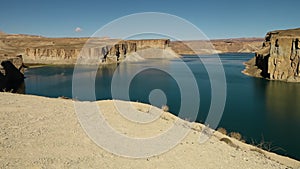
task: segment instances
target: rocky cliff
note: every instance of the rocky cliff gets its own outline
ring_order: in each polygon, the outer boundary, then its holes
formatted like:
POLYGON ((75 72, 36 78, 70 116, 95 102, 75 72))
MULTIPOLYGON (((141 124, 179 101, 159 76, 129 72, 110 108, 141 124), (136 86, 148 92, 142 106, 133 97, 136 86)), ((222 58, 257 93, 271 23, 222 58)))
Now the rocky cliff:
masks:
POLYGON ((300 82, 300 69, 299 65, 300 57, 300 42, 299 44, 300 36, 300 28, 297 29, 283 30, 268 32, 263 43, 262 48, 255 53, 255 57, 245 63, 246 69, 242 72, 251 76, 267 78, 271 80, 278 80, 290 82, 300 82))
POLYGON ((180 54, 204 54, 236 52, 252 52, 256 51, 263 41, 263 39, 255 38, 229 39, 211 40, 214 50, 211 45, 207 46, 203 45, 209 43, 201 41, 170 41, 165 39, 157 40, 127 40, 125 41, 117 39, 99 38, 50 38, 32 35, 12 34, 6 34, 2 33, 0 36, 0 57, 13 57, 19 55, 23 55, 24 63, 59 64, 68 64, 75 63, 77 56, 83 57, 85 56, 89 57, 93 56, 102 55, 102 59, 107 63, 114 62, 118 59, 123 59, 131 53, 131 57, 126 59, 137 60, 139 54, 148 55, 158 55, 170 57, 180 54), (149 51, 149 47, 157 49, 164 49, 162 50, 155 50, 149 51), (106 60, 104 57, 104 53, 106 53, 106 60), (191 46, 194 50, 194 51, 190 49, 191 46), (120 56, 116 56, 117 53, 120 56))
POLYGON ((67 46, 66 45, 62 46, 58 45, 52 45, 33 47, 26 48, 24 52, 24 59, 25 63, 61 63, 61 64, 76 63, 78 58, 84 61, 80 63, 96 63, 98 60, 102 63, 108 63, 117 62, 122 60, 126 58, 126 56, 131 56, 132 53, 151 48, 152 49, 161 49, 163 50, 168 48, 170 41, 167 39, 158 39, 136 40, 113 40, 89 39, 85 44, 79 45, 73 45, 71 44, 67 46))

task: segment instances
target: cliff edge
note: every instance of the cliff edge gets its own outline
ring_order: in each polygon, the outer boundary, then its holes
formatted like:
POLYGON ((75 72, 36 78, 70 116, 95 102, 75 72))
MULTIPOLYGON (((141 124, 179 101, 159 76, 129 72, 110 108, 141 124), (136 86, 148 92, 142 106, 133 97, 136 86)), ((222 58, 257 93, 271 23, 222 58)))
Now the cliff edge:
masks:
POLYGON ((300 59, 300 42, 299 44, 300 36, 300 28, 295 29, 283 30, 272 31, 267 33, 266 37, 261 49, 256 52, 254 58, 245 63, 246 67, 243 73, 250 76, 266 78, 272 80, 278 80, 290 82, 300 82, 300 69, 299 65, 300 59))
MULTIPOLYGON (((9 57, 9 59, 18 55, 22 55, 25 64, 75 64, 78 58, 82 58, 83 62, 93 63, 100 60, 101 63, 114 63, 123 60, 127 57, 130 60, 138 60, 137 56, 146 53, 145 50, 149 53, 149 49, 153 49, 150 54, 160 58, 162 54, 169 54, 170 57, 180 57, 169 47, 170 41, 167 39, 152 39, 130 40, 110 39, 98 37, 88 38, 50 38, 32 35, 12 34, 0 34, 0 59, 9 57)), ((142 56, 147 57, 146 54, 142 56)))
MULTIPOLYGON (((46 45, 34 47, 27 47, 24 51, 24 62, 27 63, 54 64, 71 64, 80 63, 84 64, 107 63, 115 63, 126 59, 135 60, 131 58, 136 57, 136 54, 144 50, 151 49, 151 51, 156 50, 162 51, 170 49, 169 46, 170 41, 167 39, 156 39, 134 40, 123 40, 109 39, 105 40, 97 38, 92 38, 84 42, 78 42, 74 44, 78 39, 72 41, 62 42, 64 43, 59 45, 53 41, 50 45, 46 45)), ((157 52, 152 55, 157 55, 157 57, 160 57, 160 53, 157 52)), ((57 41, 61 41, 64 39, 52 39, 57 41)), ((172 57, 178 57, 175 53, 172 57)), ((140 55, 143 57, 145 55, 140 55)))

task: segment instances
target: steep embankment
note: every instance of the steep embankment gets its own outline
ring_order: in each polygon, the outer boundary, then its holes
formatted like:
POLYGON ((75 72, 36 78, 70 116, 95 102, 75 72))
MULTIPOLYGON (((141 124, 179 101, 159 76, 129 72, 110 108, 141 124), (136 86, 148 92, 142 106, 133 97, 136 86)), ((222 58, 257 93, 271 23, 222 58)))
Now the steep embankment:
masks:
MULTIPOLYGON (((200 134, 205 126, 198 123, 192 123, 185 121, 179 119, 170 113, 162 112, 159 117, 149 123, 139 123, 126 119, 119 113, 115 103, 109 100, 103 101, 96 101, 106 122, 118 132, 130 138, 148 138, 158 136, 174 126, 178 126, 179 130, 183 129, 190 128, 188 135, 182 140, 176 146, 165 153, 147 158, 128 158, 113 154, 96 145, 87 135, 81 127, 74 109, 74 101, 70 100, 49 98, 25 95, 16 95, 9 93, 0 93, 0 168, 103 168, 110 169, 160 168, 211 169, 217 168, 232 169, 248 168, 263 169, 275 169, 296 168, 300 166, 299 161, 267 152, 216 132, 213 135, 209 140, 202 144, 198 142, 200 134)), ((157 117, 150 111, 150 105, 139 103, 131 103, 136 110, 139 110, 134 113, 141 113, 137 116, 157 117)), ((115 140, 119 145, 123 144, 122 140, 115 140)), ((131 104, 128 102, 121 102, 124 104, 131 104)), ((110 140, 107 137, 102 139, 110 140)))
POLYGON ((278 80, 290 82, 300 82, 300 69, 299 65, 300 61, 299 59, 300 55, 300 42, 299 44, 300 36, 300 28, 297 29, 283 30, 268 32, 265 38, 265 42, 263 44, 262 48, 256 52, 255 57, 245 63, 246 68, 243 73, 250 76, 267 78, 273 80, 278 80))

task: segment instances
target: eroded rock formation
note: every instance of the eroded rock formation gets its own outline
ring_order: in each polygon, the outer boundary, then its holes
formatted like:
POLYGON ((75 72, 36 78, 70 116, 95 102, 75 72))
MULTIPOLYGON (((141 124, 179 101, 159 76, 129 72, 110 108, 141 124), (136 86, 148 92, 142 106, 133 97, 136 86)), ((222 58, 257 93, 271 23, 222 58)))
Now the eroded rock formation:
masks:
POLYGON ((265 38, 265 41, 261 49, 255 53, 255 57, 245 63, 246 69, 242 72, 251 76, 267 78, 271 80, 278 80, 290 82, 300 82, 300 66, 299 68, 300 60, 300 42, 299 44, 300 36, 300 29, 293 29, 289 30, 284 30, 268 32, 265 38))
MULTIPOLYGON (((224 39, 212 40, 207 42, 199 41, 173 41, 171 42, 167 40, 126 40, 126 43, 119 39, 110 39, 106 37, 98 38, 90 38, 86 37, 78 38, 50 38, 32 35, 14 34, 0 34, 0 57, 13 57, 17 55, 23 55, 24 63, 67 64, 71 64, 75 62, 76 56, 80 55, 81 49, 85 48, 82 52, 82 56, 84 55, 88 56, 99 53, 103 54, 102 49, 103 46, 108 46, 109 55, 105 55, 108 57, 107 62, 115 62, 117 59, 116 53, 114 45, 120 43, 119 47, 119 59, 122 59, 124 51, 124 44, 126 48, 126 55, 129 56, 130 51, 141 52, 150 47, 153 48, 162 49, 166 46, 166 50, 162 51, 150 52, 156 54, 168 52, 169 56, 175 55, 175 53, 184 55, 203 54, 238 52, 252 52, 257 51, 264 39, 256 38, 224 39), (89 45, 85 45, 88 41, 89 45), (192 51, 190 47, 194 48, 192 51)), ((130 60, 137 60, 137 57, 131 57, 130 60)), ((131 55, 133 56, 139 56, 138 55, 131 55)))
POLYGON ((24 59, 25 63, 64 63, 62 64, 71 63, 76 63, 78 58, 83 60, 82 63, 95 63, 99 61, 102 63, 108 63, 117 62, 125 58, 132 53, 142 50, 151 48, 158 49, 165 49, 169 47, 170 40, 166 39, 151 39, 147 40, 125 40, 105 42, 101 41, 89 41, 83 46, 75 46, 70 45, 66 47, 64 46, 46 46, 30 48, 25 48, 24 59))

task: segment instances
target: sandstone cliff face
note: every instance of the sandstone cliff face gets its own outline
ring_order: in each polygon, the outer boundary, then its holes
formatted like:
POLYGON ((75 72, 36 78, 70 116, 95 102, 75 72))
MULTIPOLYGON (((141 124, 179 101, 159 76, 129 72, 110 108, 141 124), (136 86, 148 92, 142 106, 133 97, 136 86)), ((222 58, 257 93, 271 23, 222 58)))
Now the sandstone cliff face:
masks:
POLYGON ((30 48, 26 48, 24 54, 24 59, 25 63, 45 63, 43 64, 52 63, 62 63, 60 64, 76 63, 78 58, 84 60, 84 61, 80 63, 95 63, 100 60, 102 64, 103 63, 108 63, 117 62, 122 60, 126 58, 126 56, 130 56, 131 53, 150 48, 164 49, 168 48, 170 41, 167 39, 149 39, 145 40, 125 40, 105 42, 101 41, 89 41, 83 46, 76 46, 72 45, 66 46, 45 46, 30 48))
POLYGON ((155 40, 126 40, 103 38, 50 38, 32 35, 12 34, 0 34, 0 57, 13 57, 19 55, 23 55, 24 63, 51 64, 74 64, 79 56, 87 61, 85 62, 94 62, 98 60, 104 60, 100 63, 111 63, 125 58, 129 60, 137 60, 141 59, 140 55, 142 54, 148 57, 151 53, 151 57, 155 55, 161 57, 167 54, 166 58, 182 55, 205 54, 223 53, 250 52, 256 51, 263 41, 262 39, 258 38, 224 39, 216 40, 212 40, 208 42, 198 41, 176 41, 171 42, 167 39, 155 40), (150 48, 154 49, 155 48, 160 50, 153 50, 149 51, 150 48), (193 52, 190 47, 194 48, 193 52))
POLYGON ((265 42, 260 50, 256 52, 255 57, 246 63, 246 69, 242 72, 251 76, 267 78, 273 80, 278 80, 290 82, 300 82, 300 68, 299 66, 300 62, 299 57, 300 59, 300 42, 299 44, 300 36, 300 29, 294 29, 290 30, 284 30, 268 32, 265 38, 265 42))

